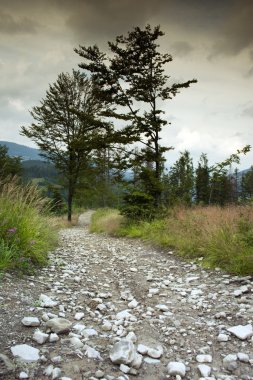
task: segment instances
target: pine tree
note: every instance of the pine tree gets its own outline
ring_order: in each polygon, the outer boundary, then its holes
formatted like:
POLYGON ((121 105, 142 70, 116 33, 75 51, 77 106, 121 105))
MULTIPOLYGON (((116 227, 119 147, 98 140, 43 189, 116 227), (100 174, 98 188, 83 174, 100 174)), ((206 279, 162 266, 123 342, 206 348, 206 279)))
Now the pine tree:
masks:
POLYGON ((245 199, 249 199, 253 198, 253 166, 251 166, 250 170, 243 174, 241 183, 242 191, 242 198, 245 199))
MULTIPOLYGON (((159 46, 156 42, 158 38, 164 35, 159 26, 152 29, 148 24, 143 30, 137 27, 126 36, 117 36, 115 42, 109 42, 110 55, 103 54, 97 46, 87 47, 81 46, 75 50, 84 60, 79 66, 89 72, 97 84, 97 91, 101 100, 111 105, 110 110, 105 113, 107 117, 123 120, 125 125, 115 136, 121 144, 127 144, 140 141, 149 149, 142 154, 148 153, 154 165, 154 174, 157 184, 161 183, 164 153, 172 148, 160 145, 160 134, 163 127, 168 124, 166 119, 161 117, 164 112, 157 105, 162 101, 170 100, 177 95, 180 89, 189 87, 191 83, 196 83, 196 79, 181 83, 168 84, 169 77, 164 74, 165 65, 172 61, 172 56, 168 54, 163 54, 158 51, 159 46)), ((156 206, 161 202, 161 186, 158 185, 154 194, 156 206)))
POLYGON ((202 153, 200 157, 196 171, 195 187, 196 191, 196 203, 198 203, 206 205, 209 203, 210 183, 210 177, 208 163, 207 155, 203 153, 202 153))

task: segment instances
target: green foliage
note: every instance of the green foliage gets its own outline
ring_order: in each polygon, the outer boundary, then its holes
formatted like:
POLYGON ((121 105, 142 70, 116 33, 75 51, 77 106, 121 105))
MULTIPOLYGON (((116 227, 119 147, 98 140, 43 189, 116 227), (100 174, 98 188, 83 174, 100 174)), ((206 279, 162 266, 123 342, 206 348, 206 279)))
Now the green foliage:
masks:
MULTIPOLYGON (((111 107, 103 114, 111 119, 122 120, 123 128, 114 134, 115 141, 124 146, 137 141, 143 143, 147 149, 142 151, 144 157, 153 163, 156 180, 160 183, 162 172, 163 154, 171 148, 160 145, 160 136, 163 126, 168 124, 167 120, 161 116, 165 112, 158 108, 160 102, 169 100, 176 96, 182 88, 188 88, 192 83, 196 83, 196 79, 181 83, 168 84, 169 77, 165 74, 165 66, 172 61, 172 55, 159 52, 157 41, 164 34, 157 25, 153 30, 149 24, 143 29, 135 28, 125 36, 117 36, 114 42, 107 42, 111 53, 107 55, 99 50, 97 46, 86 47, 82 46, 75 50, 84 60, 79 66, 89 72, 97 85, 97 94, 101 100, 107 103, 111 107)), ((160 187, 156 186, 155 204, 160 204, 161 196, 160 187)))
POLYGON ((193 166, 192 159, 189 152, 185 151, 180 153, 180 157, 179 158, 169 171, 169 174, 167 180, 167 201, 170 206, 177 204, 187 205, 191 205, 193 200, 194 176, 193 166))
POLYGON ((13 177, 14 176, 21 176, 22 172, 21 159, 20 157, 10 157, 8 154, 8 148, 5 146, 0 145, 0 179, 3 179, 8 177, 9 176, 13 177))
POLYGON ((253 166, 251 166, 250 170, 242 176, 241 186, 242 188, 242 198, 245 199, 252 199, 253 197, 253 166))
POLYGON ((15 269, 27 272, 32 270, 35 265, 42 265, 46 263, 47 259, 47 252, 54 247, 56 240, 56 234, 50 223, 50 218, 47 216, 48 210, 46 202, 35 187, 29 185, 23 186, 19 185, 14 179, 10 182, 3 182, 0 185, 0 269, 15 269))
MULTIPOLYGON (((195 260, 205 267, 212 268, 218 267, 226 271, 243 275, 253 275, 253 219, 252 206, 245 207, 237 206, 221 208, 214 206, 207 206, 209 207, 181 208, 171 209, 167 216, 161 219, 155 219, 151 221, 136 222, 135 220, 129 221, 121 220, 113 230, 113 235, 135 238, 140 238, 146 241, 153 243, 159 247, 175 249, 177 254, 191 260, 195 260)), ((95 232, 108 232, 105 227, 110 224, 111 211, 104 210, 92 215, 99 227, 95 232)), ((113 210, 113 216, 118 215, 117 211, 113 210)))
POLYGON ((143 192, 134 190, 130 190, 123 198, 124 203, 120 210, 122 215, 126 217, 130 220, 149 220, 153 219, 157 210, 154 206, 154 198, 151 196, 143 192))
POLYGON ((196 203, 199 204, 206 205, 209 203, 210 189, 210 177, 208 164, 208 160, 206 154, 202 153, 199 160, 197 169, 196 170, 195 184, 196 192, 196 203))
POLYGON ((87 167, 86 163, 92 150, 104 145, 104 131, 109 130, 109 124, 103 123, 99 117, 99 113, 104 109, 102 104, 95 95, 94 82, 88 79, 78 71, 73 71, 72 75, 61 73, 56 82, 50 85, 45 97, 41 102, 41 106, 33 107, 31 114, 34 119, 34 123, 30 126, 21 128, 21 134, 33 140, 39 147, 43 151, 43 155, 52 162, 65 179, 65 183, 68 193, 68 220, 71 221, 72 208, 72 204, 77 182, 83 169, 87 167))

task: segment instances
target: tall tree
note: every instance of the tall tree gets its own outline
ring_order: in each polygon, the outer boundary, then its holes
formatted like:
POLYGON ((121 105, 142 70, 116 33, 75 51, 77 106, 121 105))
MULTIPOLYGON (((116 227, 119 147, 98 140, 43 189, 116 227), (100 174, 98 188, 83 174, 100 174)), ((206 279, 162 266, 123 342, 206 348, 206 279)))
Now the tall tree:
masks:
MULTIPOLYGON (((105 113, 107 117, 124 120, 124 126, 118 133, 118 141, 124 144, 139 141, 143 143, 148 149, 142 153, 148 152, 154 164, 154 175, 157 182, 161 181, 164 153, 171 148, 160 145, 160 134, 162 127, 168 124, 167 120, 162 117, 163 111, 159 108, 160 102, 171 99, 177 95, 180 89, 189 87, 191 83, 196 83, 195 79, 182 83, 176 83, 168 84, 169 77, 164 73, 166 64, 172 61, 172 56, 168 54, 163 54, 158 51, 157 39, 164 35, 159 26, 152 29, 148 24, 143 30, 137 27, 126 36, 117 36, 115 42, 108 42, 110 52, 108 56, 95 45, 90 47, 81 46, 75 50, 84 60, 79 66, 89 72, 97 84, 98 96, 104 101, 111 105, 110 110, 105 113)), ((154 203, 159 204, 161 199, 161 188, 157 186, 154 203)))
POLYGON ((200 157, 196 171, 195 187, 196 193, 196 202, 199 203, 206 205, 209 201, 210 185, 210 177, 208 163, 207 155, 203 153, 202 153, 200 157))
POLYGON ((192 204, 194 191, 194 174, 192 158, 191 159, 190 154, 188 151, 180 152, 180 157, 170 169, 169 171, 168 186, 169 186, 168 193, 168 203, 171 205, 178 203, 188 205, 188 206, 192 204))
POLYGON ((88 79, 78 71, 73 70, 73 74, 61 73, 58 77, 56 82, 50 85, 45 97, 39 106, 34 107, 30 113, 34 119, 34 123, 30 126, 21 128, 21 134, 31 138, 39 147, 43 151, 43 155, 55 164, 55 166, 65 179, 67 183, 68 220, 71 221, 73 199, 77 183, 81 173, 92 150, 104 145, 103 138, 106 130, 110 129, 110 125, 103 122, 98 116, 104 109, 101 102, 95 95, 95 86, 93 81, 88 79))
POLYGON ((242 195, 243 199, 249 199, 253 198, 253 166, 251 166, 251 168, 247 172, 243 174, 241 184, 242 191, 242 195))

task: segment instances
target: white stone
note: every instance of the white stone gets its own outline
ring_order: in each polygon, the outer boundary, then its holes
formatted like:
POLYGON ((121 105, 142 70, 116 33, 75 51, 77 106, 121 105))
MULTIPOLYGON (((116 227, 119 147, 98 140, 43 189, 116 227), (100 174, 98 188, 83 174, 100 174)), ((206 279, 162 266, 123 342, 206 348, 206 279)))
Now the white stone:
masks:
POLYGON ((11 349, 13 356, 17 357, 24 361, 29 362, 34 362, 39 360, 39 351, 38 349, 33 347, 26 344, 20 344, 22 345, 18 345, 11 347, 11 349))
POLYGON ((155 306, 157 309, 162 311, 165 312, 169 311, 169 310, 168 306, 167 306, 163 304, 159 304, 155 306))
POLYGON ((218 341, 221 342, 227 342, 229 340, 229 336, 225 334, 221 333, 220 333, 217 338, 218 341))
POLYGON ((116 314, 116 319, 119 320, 124 319, 122 320, 126 319, 128 319, 132 316, 131 315, 128 311, 127 308, 126 310, 124 310, 116 314))
POLYGON ((200 371, 201 376, 206 377, 210 376, 211 372, 211 367, 207 365, 203 364, 199 364, 201 365, 198 365, 199 373, 200 371))
POLYGON ((150 288, 149 290, 149 294, 154 295, 159 293, 159 289, 157 288, 150 288))
POLYGON ((184 364, 180 362, 169 362, 167 367, 169 375, 178 375, 184 377, 186 372, 186 368, 184 364))
POLYGON ((141 366, 143 360, 143 356, 140 354, 136 352, 134 359, 131 364, 131 368, 132 367, 136 369, 139 369, 141 366))
POLYGON ((67 377, 63 376, 65 377, 61 377, 60 380, 72 380, 72 378, 67 377))
POLYGON ((72 324, 71 323, 71 322, 66 319, 62 318, 54 318, 46 322, 46 327, 49 328, 50 328, 50 330, 58 334, 69 332, 70 329, 72 324))
POLYGON ((112 324, 108 321, 104 321, 102 326, 101 327, 102 330, 105 331, 110 331, 112 328, 112 324))
POLYGON ((237 367, 237 355, 233 354, 230 354, 225 357, 224 357, 223 361, 223 365, 226 370, 230 371, 234 371, 237 367))
POLYGON ((143 355, 147 354, 149 347, 145 346, 147 345, 142 344, 138 344, 137 349, 138 352, 143 355))
POLYGON ((57 367, 53 369, 52 374, 52 378, 53 380, 59 378, 61 374, 61 369, 57 367))
POLYGON ((49 337, 49 342, 53 343, 54 342, 58 341, 60 339, 58 335, 55 333, 51 333, 49 337))
POLYGON ((61 363, 62 361, 62 357, 60 356, 56 356, 54 357, 50 360, 54 363, 61 363))
POLYGON ((232 333, 233 334, 238 338, 242 340, 246 340, 247 338, 252 336, 253 334, 253 329, 251 324, 247 324, 249 325, 240 325, 234 326, 230 328, 227 329, 227 331, 232 333))
POLYGON ((208 354, 201 354, 196 356, 196 361, 200 363, 211 363, 212 361, 212 356, 208 354))
POLYGON ((46 367, 43 373, 43 374, 47 376, 51 376, 53 372, 54 367, 52 366, 54 365, 50 365, 46 367))
POLYGON ((244 353, 239 352, 241 353, 237 353, 237 358, 238 356, 239 361, 247 363, 248 361, 249 363, 249 355, 244 353))
POLYGON ((144 360, 145 363, 150 364, 159 364, 160 362, 160 360, 149 357, 145 357, 144 360))
POLYGON ((53 307, 57 305, 59 303, 55 301, 54 301, 48 296, 44 294, 41 294, 39 298, 40 306, 45 307, 53 307))
POLYGON ((35 331, 33 335, 33 340, 40 344, 41 344, 45 343, 49 336, 48 334, 44 333, 38 329, 38 330, 35 331))
POLYGON ((32 327, 36 327, 40 325, 40 322, 38 318, 36 317, 24 317, 22 320, 22 324, 29 327, 31 326, 32 327))
POLYGON ((133 331, 130 331, 125 338, 126 339, 132 341, 133 343, 137 342, 137 337, 133 331))
POLYGON ((75 324, 73 327, 74 331, 75 329, 80 335, 81 333, 85 328, 85 325, 80 323, 81 324, 75 324))
POLYGON ((84 328, 86 329, 82 330, 81 334, 86 337, 97 336, 98 334, 96 330, 92 328, 84 328))
POLYGON ((116 343, 115 343, 110 352, 110 357, 111 361, 115 364, 129 364, 134 360, 136 352, 134 345, 131 341, 124 339, 123 339, 116 343))
POLYGON ((74 317, 74 319, 79 321, 80 320, 84 317, 85 314, 82 312, 77 312, 74 317))
POLYGON ((147 353, 148 355, 149 356, 155 359, 159 359, 162 355, 163 353, 163 349, 161 346, 156 349, 152 348, 149 348, 147 353))
POLYGON ((27 373, 23 371, 21 373, 20 371, 19 378, 20 379, 28 379, 29 377, 28 373, 27 373))
POLYGON ((120 371, 122 371, 124 373, 129 373, 130 369, 130 367, 124 364, 120 364, 120 368, 119 366, 120 371))
POLYGON ((84 345, 78 337, 71 337, 70 341, 71 345, 75 347, 76 348, 82 348, 84 345))
POLYGON ((99 352, 93 348, 87 345, 86 344, 85 349, 86 349, 85 354, 88 358, 93 359, 102 360, 102 358, 99 352))
POLYGON ((134 299, 132 301, 128 303, 128 307, 132 309, 136 308, 138 306, 138 302, 134 299))
POLYGON ((133 267, 130 267, 130 271, 133 272, 137 272, 137 268, 133 267))

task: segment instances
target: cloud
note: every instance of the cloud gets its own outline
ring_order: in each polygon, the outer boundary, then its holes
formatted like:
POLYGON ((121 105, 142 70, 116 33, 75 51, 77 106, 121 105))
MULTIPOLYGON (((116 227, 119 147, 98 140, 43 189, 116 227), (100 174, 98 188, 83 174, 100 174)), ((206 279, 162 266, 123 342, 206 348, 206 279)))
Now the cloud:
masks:
POLYGON ((17 111, 23 112, 22 111, 26 110, 26 109, 21 99, 10 99, 12 98, 8 99, 8 103, 11 108, 17 111))
POLYGON ((185 41, 177 41, 171 45, 172 51, 174 51, 177 56, 182 57, 183 57, 190 54, 194 49, 192 45, 185 41))
POLYGON ((10 14, 4 12, 0 12, 0 33, 5 34, 32 34, 36 33, 37 29, 37 26, 35 22, 30 19, 26 17, 17 17, 15 18, 10 14))
POLYGON ((245 108, 242 112, 242 116, 250 117, 253 118, 253 104, 252 106, 245 108))

